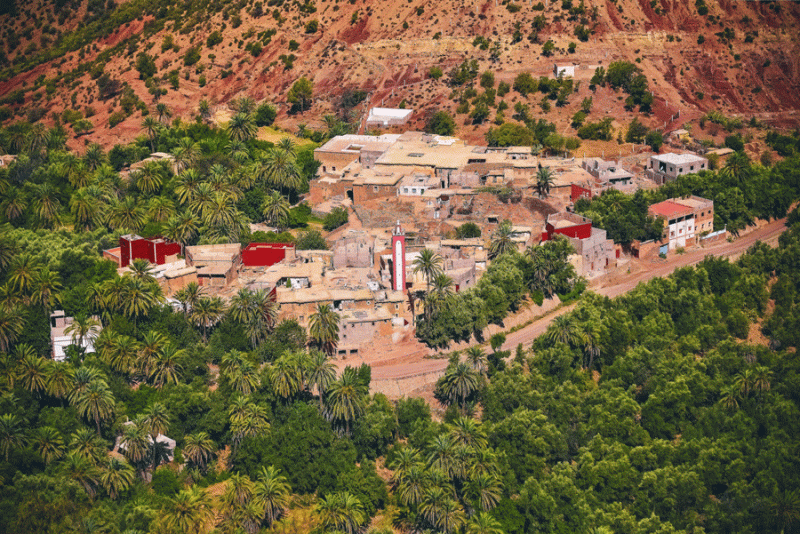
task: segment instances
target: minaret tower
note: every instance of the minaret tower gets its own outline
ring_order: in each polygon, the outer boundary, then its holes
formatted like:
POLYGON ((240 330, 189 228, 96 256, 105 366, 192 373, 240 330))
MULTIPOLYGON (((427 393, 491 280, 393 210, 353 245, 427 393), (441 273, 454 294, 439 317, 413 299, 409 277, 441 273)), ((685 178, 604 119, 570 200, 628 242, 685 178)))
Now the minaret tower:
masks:
POLYGON ((396 291, 405 291, 406 275, 406 258, 405 235, 398 219, 392 234, 393 275, 392 284, 392 289, 396 291))

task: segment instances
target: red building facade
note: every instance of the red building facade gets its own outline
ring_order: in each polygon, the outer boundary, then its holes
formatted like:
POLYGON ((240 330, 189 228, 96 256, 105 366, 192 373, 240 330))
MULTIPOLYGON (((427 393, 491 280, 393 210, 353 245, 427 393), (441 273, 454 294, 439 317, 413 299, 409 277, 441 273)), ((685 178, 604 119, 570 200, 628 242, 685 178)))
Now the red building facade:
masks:
POLYGON ((173 242, 162 238, 143 238, 134 234, 120 236, 119 242, 120 250, 120 267, 127 267, 134 259, 147 259, 151 264, 164 265, 168 256, 177 255, 182 252, 180 243, 173 242))
POLYGON ((549 216, 546 221, 544 230, 541 237, 541 241, 547 241, 553 238, 553 235, 558 234, 571 238, 584 239, 589 238, 592 234, 592 225, 591 220, 576 214, 567 212, 560 212, 549 216))
POLYGON ((271 266, 282 261, 286 258, 287 252, 294 252, 294 244, 288 243, 250 243, 242 252, 241 256, 242 264, 247 267, 271 266))

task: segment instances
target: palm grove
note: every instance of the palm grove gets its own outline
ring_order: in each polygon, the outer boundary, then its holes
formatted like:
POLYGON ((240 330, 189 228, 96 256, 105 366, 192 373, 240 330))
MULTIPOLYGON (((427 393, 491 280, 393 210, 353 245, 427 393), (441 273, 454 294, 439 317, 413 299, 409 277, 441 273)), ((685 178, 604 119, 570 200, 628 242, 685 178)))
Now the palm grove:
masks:
MULTIPOLYGON (((293 321, 276 322, 275 304, 262 293, 242 289, 227 304, 193 284, 176 294, 181 309, 168 307, 147 263, 136 262, 124 277, 98 255, 123 232, 162 233, 184 244, 251 239, 246 222, 268 219, 279 228, 301 223, 302 211, 291 205, 315 169, 310 153, 285 143, 275 147, 255 140, 251 102, 243 101, 228 128, 146 121, 139 141, 106 152, 92 144, 81 157, 64 151, 61 132, 22 124, 0 130, 0 139, 22 153, 16 163, 1 171, 3 227, 0 242, 0 530, 7 532, 252 532, 277 530, 302 520, 305 531, 338 532, 375 531, 492 532, 792 532, 798 530, 796 357, 798 225, 789 229, 777 250, 758 245, 735 263, 710 259, 610 301, 587 293, 566 260, 571 246, 561 238, 518 254, 506 221, 491 236, 492 265, 475 289, 456 293, 434 252, 422 255, 413 267, 427 280, 418 332, 433 346, 480 336, 486 323, 499 323, 528 298, 537 302, 556 294, 579 301, 574 310, 556 319, 530 350, 502 351, 503 336, 492 337, 490 353, 478 346, 454 356, 435 394, 448 409, 442 422, 432 420, 429 405, 417 398, 391 403, 382 395, 369 395, 370 368, 346 368, 338 377, 329 355, 338 333, 337 314, 322 306, 312 318, 309 333, 293 321), (86 354, 73 345, 65 363, 49 360, 48 314, 58 306, 76 318, 68 333, 77 341, 91 339, 98 352, 86 354), (155 150, 173 153, 173 166, 147 162, 124 181, 117 170, 155 150), (160 434, 177 440, 172 461, 160 434), (750 335, 761 330, 768 343, 750 335)), ((746 162, 727 172, 755 214, 782 215, 798 188, 796 158, 767 171, 746 162), (771 205, 749 200, 754 182, 767 174, 784 194, 771 205)), ((672 187, 705 187, 702 181, 672 187)))

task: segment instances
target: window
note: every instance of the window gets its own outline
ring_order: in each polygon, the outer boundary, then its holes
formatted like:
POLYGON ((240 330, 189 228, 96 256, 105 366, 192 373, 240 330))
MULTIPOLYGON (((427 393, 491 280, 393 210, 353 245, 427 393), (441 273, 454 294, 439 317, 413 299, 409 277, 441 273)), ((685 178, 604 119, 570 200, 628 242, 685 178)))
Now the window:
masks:
POLYGON ((694 169, 694 165, 691 165, 690 167, 690 171, 693 171, 694 169))
POLYGON ((406 194, 409 192, 407 187, 405 188, 403 188, 403 193, 406 194))
POLYGON ((678 171, 680 173, 684 172, 683 171, 683 168, 679 168, 678 171))
POLYGON ((378 186, 373 186, 373 190, 374 192, 378 192, 379 188, 378 186))
POLYGON ((422 153, 409 153, 408 156, 409 157, 419 158, 424 156, 424 154, 422 153))
POLYGON ((332 170, 335 171, 336 171, 336 167, 334 166, 332 166, 332 170))

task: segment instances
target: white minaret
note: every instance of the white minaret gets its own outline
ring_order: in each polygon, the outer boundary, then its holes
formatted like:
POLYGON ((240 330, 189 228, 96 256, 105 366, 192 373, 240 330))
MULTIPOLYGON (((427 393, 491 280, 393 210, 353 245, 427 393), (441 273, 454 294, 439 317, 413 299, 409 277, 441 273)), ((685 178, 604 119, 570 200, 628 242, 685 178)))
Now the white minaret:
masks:
POLYGON ((392 282, 392 289, 396 291, 405 291, 406 273, 405 235, 398 219, 392 234, 393 273, 392 282))

